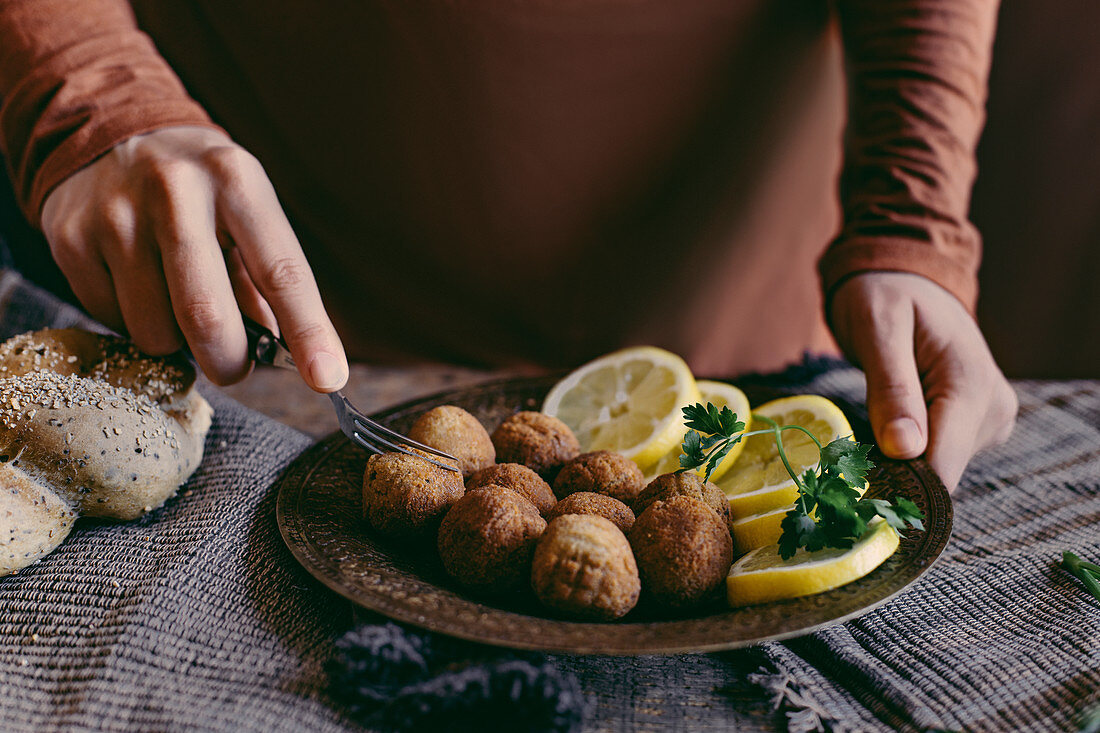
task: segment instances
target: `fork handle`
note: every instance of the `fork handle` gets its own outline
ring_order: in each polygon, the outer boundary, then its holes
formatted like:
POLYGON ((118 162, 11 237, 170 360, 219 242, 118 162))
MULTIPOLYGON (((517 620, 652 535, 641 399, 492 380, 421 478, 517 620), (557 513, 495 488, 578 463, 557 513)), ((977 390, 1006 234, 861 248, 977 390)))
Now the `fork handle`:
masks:
POLYGON ((296 371, 296 366, 284 340, 276 335, 269 329, 242 314, 244 324, 248 340, 249 352, 253 359, 258 363, 296 371))

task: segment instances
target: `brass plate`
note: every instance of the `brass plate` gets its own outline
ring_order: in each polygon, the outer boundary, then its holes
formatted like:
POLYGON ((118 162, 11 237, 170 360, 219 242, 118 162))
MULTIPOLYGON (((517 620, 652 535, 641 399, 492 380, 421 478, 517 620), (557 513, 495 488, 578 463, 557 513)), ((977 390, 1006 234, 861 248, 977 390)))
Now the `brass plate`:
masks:
MULTIPOLYGON (((486 644, 563 653, 625 655, 718 651, 801 635, 860 616, 891 599, 922 575, 945 547, 952 527, 952 500, 934 472, 922 461, 875 460, 879 465, 871 475, 870 496, 901 495, 910 498, 927 517, 925 532, 908 531, 897 552, 872 573, 841 588, 807 597, 729 610, 719 598, 688 616, 662 617, 638 608, 616 623, 582 623, 550 617, 528 594, 502 599, 472 597, 445 575, 433 547, 398 546, 373 537, 361 518, 361 484, 367 453, 336 432, 301 454, 278 480, 277 522, 287 545, 306 570, 331 589, 362 606, 404 623, 486 644)), ((382 422, 403 432, 421 412, 441 404, 457 404, 477 416, 490 431, 507 416, 520 409, 537 409, 555 379, 537 378, 498 381, 409 402, 375 416, 382 422)))

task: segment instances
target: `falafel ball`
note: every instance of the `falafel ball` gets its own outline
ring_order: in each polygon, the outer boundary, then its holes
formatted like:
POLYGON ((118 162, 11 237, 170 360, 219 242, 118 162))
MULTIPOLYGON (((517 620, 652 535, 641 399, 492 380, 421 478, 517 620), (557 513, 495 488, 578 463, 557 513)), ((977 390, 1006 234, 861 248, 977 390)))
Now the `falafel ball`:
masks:
POLYGON ((437 540, 438 549, 445 571, 461 584, 485 592, 502 592, 521 587, 530 576, 531 562, 536 542, 546 528, 546 523, 532 503, 514 491, 500 486, 486 486, 469 492, 454 504, 441 523, 437 540))
POLYGON ((642 471, 633 461, 616 452, 602 450, 581 454, 564 465, 554 480, 553 489, 556 496, 560 499, 577 492, 592 492, 607 495, 625 503, 631 503, 645 486, 645 479, 642 471))
POLYGON ((476 417, 460 407, 443 404, 420 415, 408 431, 408 435, 411 439, 447 453, 456 458, 463 476, 467 477, 479 469, 492 465, 496 459, 495 449, 488 433, 476 417))
POLYGON ((383 535, 396 539, 410 539, 428 535, 435 529, 451 505, 464 495, 465 490, 460 474, 434 465, 418 455, 394 452, 371 456, 368 460, 363 483, 363 499, 364 515, 370 525, 383 535))
POLYGON ((692 496, 674 496, 667 500, 654 502, 637 519, 628 536, 636 559, 646 598, 656 605, 676 609, 691 607, 706 598, 727 576, 733 560, 733 545, 727 526, 707 504, 692 496))
POLYGON ((553 519, 538 542, 534 555, 531 574, 531 585, 536 595, 545 606, 572 617, 597 620, 612 620, 623 616, 637 604, 641 586, 637 565, 630 545, 623 533, 609 521, 601 517, 589 515, 565 515, 553 519))
POLYGON ((703 481, 699 475, 693 472, 679 472, 660 475, 651 481, 641 492, 633 502, 632 507, 636 516, 640 516, 655 501, 667 500, 675 496, 690 496, 700 500, 712 508, 720 517, 730 532, 731 518, 728 500, 723 491, 712 483, 703 481))
POLYGON ((527 466, 515 463, 503 463, 489 466, 480 470, 469 476, 466 482, 467 491, 490 485, 502 486, 515 491, 533 503, 544 518, 553 508, 557 500, 548 483, 527 466))
POLYGON ((558 502, 546 516, 548 521, 560 516, 572 514, 600 516, 610 521, 623 533, 628 533, 635 521, 635 516, 632 510, 624 503, 610 496, 589 492, 575 492, 558 502))
POLYGON ((567 425, 555 417, 534 411, 521 411, 505 419, 491 435, 491 441, 495 447, 498 461, 502 463, 518 463, 528 466, 550 483, 556 475, 562 465, 576 457, 581 450, 578 440, 567 425))

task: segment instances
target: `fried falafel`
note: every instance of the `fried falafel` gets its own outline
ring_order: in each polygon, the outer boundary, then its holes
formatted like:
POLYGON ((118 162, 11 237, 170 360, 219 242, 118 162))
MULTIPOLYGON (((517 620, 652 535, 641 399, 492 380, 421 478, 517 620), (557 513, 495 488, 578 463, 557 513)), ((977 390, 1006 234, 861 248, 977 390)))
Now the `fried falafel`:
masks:
POLYGON ((548 483, 530 468, 521 464, 513 463, 500 463, 483 468, 468 477, 466 483, 467 491, 490 485, 502 486, 515 491, 532 502, 544 517, 554 508, 557 500, 548 483))
POLYGON ((572 617, 597 620, 611 620, 622 617, 636 605, 641 588, 637 565, 630 545, 623 533, 609 521, 601 517, 589 515, 564 515, 551 520, 535 549, 531 573, 531 585, 536 595, 545 606, 572 617))
POLYGON ((532 503, 511 489, 492 485, 470 491, 454 504, 441 523, 437 540, 439 554, 446 572, 461 584, 485 592, 503 592, 523 586, 530 576, 531 560, 537 540, 546 528, 546 522, 532 503))
POLYGON ((727 576, 733 560, 733 545, 727 526, 711 507, 696 497, 679 495, 664 501, 656 501, 640 514, 628 536, 636 559, 646 598, 655 605, 675 609, 688 608, 705 599, 727 576))
MULTIPOLYGON (((429 535, 437 526, 451 505, 464 495, 465 490, 460 474, 434 465, 421 456, 395 452, 372 456, 368 459, 363 484, 363 505, 365 519, 380 533, 393 539, 410 539, 429 535)), ((433 456, 433 460, 446 461, 433 456)))
POLYGON ((563 466, 554 480, 553 489, 556 496, 560 499, 577 492, 592 492, 606 495, 628 504, 633 501, 645 486, 645 479, 642 471, 633 461, 616 452, 602 450, 581 454, 563 466))
POLYGON ((496 459, 495 449, 488 433, 476 417, 460 407, 443 404, 420 415, 408 431, 409 438, 454 456, 464 477, 493 464, 496 459))
POLYGON ((491 440, 495 448, 498 461, 502 463, 518 463, 528 466, 549 482, 556 476, 562 465, 579 455, 581 450, 579 442, 569 427, 562 421, 552 416, 532 411, 521 411, 505 419, 491 435, 491 440))
POLYGON ((635 521, 635 516, 632 510, 624 503, 610 496, 589 492, 575 492, 558 502, 546 516, 548 521, 560 516, 572 514, 600 516, 610 521, 623 533, 628 533, 635 521))
POLYGON ((655 501, 667 500, 675 496, 690 496, 700 500, 713 509, 720 517, 729 531, 731 522, 729 502, 723 491, 712 483, 703 481, 700 476, 692 472, 677 472, 658 476, 649 483, 634 500, 632 508, 636 516, 640 516, 655 501))

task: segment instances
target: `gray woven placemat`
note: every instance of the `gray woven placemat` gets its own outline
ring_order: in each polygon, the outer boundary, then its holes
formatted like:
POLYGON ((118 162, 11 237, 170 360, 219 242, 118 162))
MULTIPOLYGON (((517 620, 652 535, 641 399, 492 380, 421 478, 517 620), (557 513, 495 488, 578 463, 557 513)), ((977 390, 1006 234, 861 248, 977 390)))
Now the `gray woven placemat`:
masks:
MULTIPOLYGON (((1019 427, 1008 445, 977 457, 956 493, 955 536, 941 560, 903 596, 858 620, 796 641, 729 653, 659 658, 555 657, 556 662, 577 675, 591 702, 588 719, 591 730, 761 730, 775 725, 792 730, 913 730, 1040 731, 1073 729, 1078 710, 1100 699, 1100 606, 1055 565, 1064 548, 1096 560, 1100 549, 1100 382, 1017 384, 1022 406, 1019 427), (780 708, 776 717, 760 713, 770 700, 780 708)), ((55 553, 17 575, 0 580, 0 729, 7 731, 104 730, 356 730, 325 690, 324 664, 332 655, 332 641, 351 626, 348 606, 303 573, 284 547, 275 526, 271 485, 283 467, 310 443, 301 435, 208 390, 217 412, 205 462, 180 496, 138 523, 83 523, 55 553)), ((0 338, 32 328, 83 323, 80 314, 0 270, 0 338)), ((832 395, 857 412, 863 395, 863 380, 856 370, 811 368, 771 378, 772 385, 832 395)))

